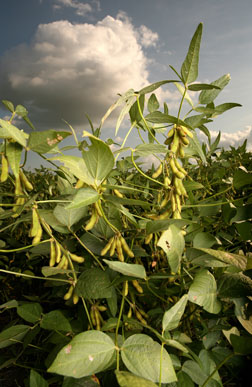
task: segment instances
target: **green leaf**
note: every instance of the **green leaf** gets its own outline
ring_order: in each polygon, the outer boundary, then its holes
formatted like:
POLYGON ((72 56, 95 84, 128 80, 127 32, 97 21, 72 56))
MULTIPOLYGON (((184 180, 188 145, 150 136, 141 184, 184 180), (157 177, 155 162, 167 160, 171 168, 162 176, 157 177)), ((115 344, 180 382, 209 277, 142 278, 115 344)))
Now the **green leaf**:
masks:
POLYGON ((230 75, 231 74, 226 74, 211 83, 211 85, 217 86, 220 88, 218 89, 208 90, 204 90, 200 93, 199 98, 199 103, 204 104, 208 104, 214 101, 215 99, 223 89, 229 82, 231 78, 230 75))
POLYGON ((45 130, 47 131, 37 132, 39 131, 30 133, 29 139, 27 144, 28 148, 34 151, 35 152, 43 154, 44 153, 48 153, 58 144, 65 138, 71 135, 71 132, 62 131, 50 130, 45 130))
POLYGON ((1 124, 0 131, 0 138, 10 138, 14 140, 24 147, 26 147, 26 140, 28 137, 28 135, 21 130, 20 130, 13 125, 6 121, 2 119, 0 119, 0 126, 1 124))
POLYGON ((59 204, 54 208, 53 214, 60 223, 65 226, 70 228, 76 223, 88 214, 88 209, 85 207, 80 208, 76 207, 72 208, 71 206, 70 210, 68 207, 70 206, 66 206, 59 204))
POLYGON ((192 380, 189 376, 189 375, 182 371, 179 371, 177 374, 178 381, 177 386, 178 387, 193 387, 195 386, 192 380))
POLYGON ((206 158, 204 152, 203 152, 201 143, 199 141, 197 136, 195 132, 193 134, 193 138, 190 139, 190 143, 188 147, 188 148, 185 149, 185 152, 186 156, 192 155, 193 156, 199 156, 203 163, 206 164, 207 164, 206 158))
POLYGON ((209 90, 215 89, 220 90, 220 87, 212 84, 194 83, 196 84, 192 84, 188 86, 188 89, 192 91, 209 90))
POLYGON ((18 342, 22 341, 23 337, 24 337, 31 327, 27 325, 16 325, 8 328, 4 330, 0 333, 0 348, 4 348, 17 343, 18 342))
POLYGON ((118 383, 120 386, 121 387, 156 387, 156 384, 151 381, 144 378, 142 378, 126 371, 115 371, 116 376, 118 383))
POLYGON ((173 224, 179 228, 189 224, 193 222, 186 219, 163 219, 165 220, 160 220, 148 221, 146 224, 146 233, 148 234, 155 233, 160 231, 167 230, 168 227, 173 224))
POLYGON ((157 244, 157 246, 161 247, 164 251, 166 254, 168 262, 171 268, 172 272, 177 273, 179 269, 181 260, 185 245, 184 238, 181 232, 181 230, 175 225, 173 224, 169 226, 167 230, 163 232, 157 244))
POLYGON ((252 337, 250 336, 239 336, 232 334, 230 336, 231 343, 234 349, 235 353, 237 353, 243 355, 247 355, 252 354, 252 337))
MULTIPOLYGON (((199 364, 194 361, 190 360, 188 360, 183 364, 182 369, 182 371, 188 375, 193 381, 195 383, 200 386, 204 383, 208 376, 202 369, 199 365, 199 364)), ((207 384, 207 387, 220 387, 220 384, 215 381, 211 378, 207 384)))
POLYGON ((245 186, 247 185, 251 185, 252 183, 252 173, 249 173, 239 168, 235 171, 233 179, 233 184, 235 189, 240 189, 245 186))
POLYGON ((200 232, 196 234, 193 240, 193 247, 195 248, 199 248, 204 246, 206 248, 211 248, 215 243, 216 245, 216 238, 211 235, 210 233, 206 232, 200 232))
POLYGON ((126 276, 136 277, 137 278, 146 279, 146 272, 144 266, 137 264, 130 264, 122 262, 111 261, 104 259, 103 260, 109 267, 109 268, 126 276))
POLYGON ((219 296, 225 298, 237 298, 249 296, 252 296, 252 279, 242 273, 224 273, 221 277, 219 281, 218 292, 219 296))
POLYGON ((187 192, 195 190, 199 190, 200 189, 205 188, 202 184, 192 180, 190 181, 183 181, 183 184, 187 192))
POLYGON ((77 294, 85 298, 90 299, 108 298, 112 297, 112 289, 110 280, 108 274, 102 270, 97 268, 91 268, 86 270, 81 274, 79 278, 75 289, 77 294))
POLYGON ((61 233, 63 233, 67 234, 70 232, 67 227, 62 224, 54 215, 52 210, 39 210, 39 215, 44 218, 45 221, 55 230, 61 233))
POLYGON ((48 330, 62 331, 65 332, 71 332, 72 330, 71 326, 68 320, 63 314, 60 310, 55 310, 43 315, 42 319, 40 323, 41 328, 48 330))
POLYGON ((165 153, 167 152, 167 148, 165 145, 153 144, 139 144, 135 149, 135 154, 139 156, 145 156, 154 154, 165 153))
POLYGON ((149 112, 151 113, 157 110, 158 110, 159 106, 159 103, 155 94, 153 93, 152 93, 148 101, 147 107, 149 112))
POLYGON ((106 178, 113 168, 114 166, 114 157, 112 152, 110 148, 106 143, 85 131, 83 133, 83 137, 87 136, 90 138, 92 145, 90 146, 88 151, 83 151, 83 159, 87 169, 89 173, 92 177, 96 185, 100 185, 102 181, 106 178))
POLYGON ((199 55, 201 38, 202 34, 203 25, 201 22, 198 26, 190 43, 189 49, 185 60, 182 65, 181 70, 181 75, 185 84, 189 84, 193 82, 197 79, 198 75, 198 69, 199 55))
POLYGON ((165 313, 163 317, 162 323, 162 327, 163 331, 169 331, 174 329, 178 327, 181 318, 184 312, 188 299, 188 295, 186 294, 181 297, 181 298, 177 303, 168 310, 165 313))
POLYGON ((246 270, 247 260, 246 256, 231 253, 219 250, 215 250, 206 248, 196 248, 216 258, 221 261, 234 266, 242 270, 246 270))
POLYGON ((206 350, 207 349, 202 349, 200 352, 199 356, 200 362, 201 360, 203 370, 208 376, 212 374, 214 372, 211 379, 214 383, 215 381, 215 385, 219 387, 222 385, 220 377, 218 372, 216 369, 216 365, 213 359, 212 360, 211 352, 206 350), (216 372, 213 371, 216 370, 216 372))
POLYGON ((182 120, 178 119, 177 117, 166 114, 163 113, 159 111, 155 111, 145 116, 145 119, 150 122, 155 123, 165 123, 169 124, 170 123, 177 124, 188 127, 192 129, 194 129, 188 124, 187 124, 182 120))
POLYGON ((217 297, 217 288, 214 276, 207 270, 204 269, 195 276, 194 280, 189 289, 188 296, 190 301, 196 304, 201 306, 210 313, 218 314, 221 309, 221 304, 217 297))
POLYGON ((83 159, 79 157, 73 156, 61 155, 63 156, 58 156, 50 158, 50 160, 57 160, 65 165, 73 175, 84 182, 89 185, 94 185, 95 181, 94 179, 89 172, 85 164, 83 159))
MULTIPOLYGON (((130 108, 129 113, 131 124, 135 126, 136 125, 142 120, 142 117, 140 113, 137 101, 137 99, 130 108)), ((139 103, 141 111, 143 114, 145 101, 145 96, 144 94, 139 96, 139 103)))
POLYGON ((11 301, 7 301, 6 303, 0 305, 0 311, 1 309, 5 309, 8 310, 6 309, 16 308, 18 306, 18 302, 15 300, 9 300, 11 301))
POLYGON ((115 355, 115 345, 111 338, 106 334, 97 330, 95 331, 88 331, 76 335, 71 342, 61 349, 53 363, 47 371, 50 372, 62 375, 73 377, 78 379, 87 376, 103 371, 110 365, 115 355))
POLYGON ((3 105, 12 113, 14 112, 14 107, 13 103, 7 100, 2 100, 3 105))
POLYGON ((62 387, 96 387, 100 386, 99 380, 96 377, 92 376, 89 376, 81 378, 78 379, 70 377, 65 377, 63 382, 62 387))
POLYGON ((112 202, 113 204, 115 203, 119 203, 125 205, 136 206, 140 206, 144 208, 148 208, 152 205, 146 201, 134 199, 130 199, 125 197, 121 198, 118 197, 113 195, 103 195, 106 200, 112 202))
POLYGON ((127 101, 126 101, 124 106, 122 110, 121 110, 116 124, 115 135, 117 135, 119 128, 125 116, 127 115, 131 108, 134 104, 136 100, 136 98, 133 94, 133 96, 129 97, 127 101))
POLYGON ((17 314, 26 321, 33 323, 37 322, 41 317, 42 312, 42 308, 40 304, 38 303, 26 303, 28 304, 19 305, 17 308, 17 314))
POLYGON ((223 103, 223 104, 216 106, 214 110, 215 110, 214 115, 213 113, 212 117, 216 117, 221 114, 228 110, 229 110, 235 107, 241 107, 242 105, 238 103, 223 103))
POLYGON ((32 369, 30 373, 30 377, 29 384, 30 387, 48 387, 48 382, 36 371, 32 369))
POLYGON ((98 192, 91 188, 87 187, 88 188, 82 188, 78 190, 76 194, 73 198, 71 204, 67 205, 65 208, 66 210, 71 209, 75 209, 83 207, 96 202, 99 198, 99 196, 98 192))
POLYGON ((19 143, 15 142, 8 142, 6 145, 6 153, 8 160, 10 166, 15 177, 17 178, 19 175, 19 167, 20 165, 22 152, 23 148, 19 143))
POLYGON ((26 108, 25 107, 21 105, 17 105, 15 109, 15 113, 19 116, 23 118, 23 117, 27 116, 28 112, 26 108))
MULTIPOLYGON (((188 126, 195 129, 195 128, 199 128, 204 124, 210 122, 212 122, 212 120, 208 119, 205 118, 204 114, 199 114, 201 115, 196 115, 190 116, 186 118, 185 117, 184 123, 185 121, 186 126, 188 126)), ((206 129, 204 132, 206 134, 205 132, 208 131, 207 128, 206 129)), ((210 137, 210 134, 209 135, 210 137)))
POLYGON ((247 306, 247 299, 245 298, 236 298, 238 299, 234 299, 233 301, 235 305, 235 315, 242 326, 252 335, 252 317, 251 313, 248 312, 246 308, 247 306))
POLYGON ((156 82, 152 84, 150 84, 150 85, 143 88, 139 91, 137 93, 141 95, 144 94, 146 94, 152 92, 161 86, 168 83, 173 83, 178 81, 174 80, 165 80, 163 81, 156 82))
MULTIPOLYGON (((127 338, 122 347, 122 351, 121 353, 123 362, 130 372, 141 377, 143 377, 154 382, 159 382, 160 376, 160 363, 161 345, 154 341, 151 337, 144 334, 135 334, 127 338)), ((162 358, 162 364, 161 383, 171 383, 177 380, 170 356, 163 347, 162 358)))

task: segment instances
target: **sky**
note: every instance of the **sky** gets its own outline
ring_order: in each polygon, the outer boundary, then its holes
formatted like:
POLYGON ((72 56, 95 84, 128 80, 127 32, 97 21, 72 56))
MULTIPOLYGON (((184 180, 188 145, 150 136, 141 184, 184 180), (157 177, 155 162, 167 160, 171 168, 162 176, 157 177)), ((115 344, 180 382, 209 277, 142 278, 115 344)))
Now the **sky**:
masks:
MULTIPOLYGON (((69 0, 9 0, 0 2, 0 99, 10 100, 15 104, 22 104, 28 109, 30 118, 38 130, 55 129, 69 130, 63 120, 70 123, 81 136, 82 130, 89 130, 86 112, 95 124, 99 125, 101 118, 118 97, 132 87, 135 91, 153 82, 176 77, 168 65, 174 66, 179 71, 188 49, 191 38, 199 23, 203 21, 203 33, 201 45, 198 82, 211 82, 230 72, 231 81, 216 100, 216 104, 227 102, 236 102, 242 105, 223 114, 207 127, 215 137, 220 130, 222 134, 221 145, 226 147, 241 144, 247 137, 248 147, 252 151, 252 99, 251 95, 252 77, 252 25, 251 21, 252 7, 252 0, 69 0)), ((165 101, 169 107, 170 114, 176 115, 180 100, 180 94, 172 84, 161 89, 157 94, 161 103, 165 101)), ((112 118, 103 127, 102 138, 114 138, 114 122, 112 118)), ((117 142, 122 141, 127 126, 127 122, 117 136, 117 142)), ((0 107, 0 117, 7 117, 7 111, 0 107)), ((15 124, 21 129, 23 124, 16 119, 15 124)), ((193 100, 198 97, 192 93, 193 100)))

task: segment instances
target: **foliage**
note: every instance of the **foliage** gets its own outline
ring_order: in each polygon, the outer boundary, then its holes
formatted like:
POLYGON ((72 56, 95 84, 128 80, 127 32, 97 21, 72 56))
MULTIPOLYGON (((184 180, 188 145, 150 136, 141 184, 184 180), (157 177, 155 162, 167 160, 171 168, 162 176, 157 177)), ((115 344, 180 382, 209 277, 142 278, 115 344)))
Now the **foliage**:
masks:
POLYGON ((95 130, 90 120, 92 134, 84 131, 84 140, 79 141, 73 128, 69 125, 70 131, 36 131, 29 119, 27 110, 19 104, 16 109, 10 101, 2 101, 12 114, 9 120, 0 120, 0 128, 2 163, 0 192, 1 208, 0 274, 2 279, 0 348, 4 348, 0 361, 5 386, 21 383, 25 386, 147 386, 243 386, 247 364, 251 359, 252 338, 251 301, 252 292, 251 221, 251 153, 246 151, 246 142, 236 149, 225 150, 218 148, 220 135, 213 143, 206 125, 211 119, 240 104, 228 103, 216 106, 214 101, 231 78, 226 74, 210 84, 193 83, 197 78, 202 25, 200 23, 193 37, 180 73, 171 66, 178 79, 157 82, 139 91, 129 90, 112 105, 101 121, 101 126, 95 130), (112 153, 111 140, 103 141, 100 137, 102 125, 111 112, 123 104, 116 126, 116 134, 128 113, 131 125, 121 147, 112 153), (167 104, 161 109, 154 91, 161 85, 175 83, 182 95, 177 117, 170 115, 167 104), (25 171, 27 152, 35 152, 53 165, 54 169, 41 168, 31 172, 25 171), (79 156, 66 155, 67 148, 60 148, 62 140, 72 134, 76 142, 71 149, 79 150, 79 156), (159 161, 159 167, 143 171, 140 157, 154 155, 159 161), (34 130, 29 134, 13 125, 15 115, 21 116, 34 130), (125 146, 128 136, 134 131, 139 134, 140 144, 134 148, 125 146), (195 129, 202 131, 207 136, 207 143, 200 144, 195 129), (197 105, 190 98, 190 91, 199 91, 197 105), (185 103, 189 103, 191 109, 181 118, 185 103), (117 159, 126 149, 131 155, 117 159), (164 136, 164 142, 160 144, 159 137, 164 136))

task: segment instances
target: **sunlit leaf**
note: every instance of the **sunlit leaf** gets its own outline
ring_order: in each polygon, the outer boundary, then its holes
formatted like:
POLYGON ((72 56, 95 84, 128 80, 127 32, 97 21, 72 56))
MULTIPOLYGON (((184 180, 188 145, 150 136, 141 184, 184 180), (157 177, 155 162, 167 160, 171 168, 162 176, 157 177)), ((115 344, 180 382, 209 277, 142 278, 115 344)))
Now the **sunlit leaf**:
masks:
POLYGON ((225 74, 216 80, 211 83, 211 85, 217 86, 220 88, 218 89, 208 90, 204 90, 200 93, 199 98, 199 102, 202 104, 208 104, 214 101, 215 99, 223 89, 229 82, 231 78, 230 75, 231 74, 225 74))
POLYGON ((223 262, 233 265, 242 270, 245 270, 246 268, 247 260, 246 256, 242 255, 235 254, 219 250, 215 250, 206 248, 196 248, 214 257, 223 262))
POLYGON ((105 333, 98 331, 86 331, 75 336, 71 342, 61 349, 53 363, 48 370, 48 372, 52 372, 58 374, 78 378, 90 375, 103 371, 110 365, 115 353, 115 345, 111 338, 105 333))
POLYGON ((30 133, 29 139, 27 144, 28 148, 34 151, 34 152, 43 153, 41 154, 50 152, 53 148, 65 138, 71 135, 71 132, 62 131, 50 130, 45 130, 47 131, 37 132, 39 131, 30 133))
POLYGON ((162 323, 162 327, 163 331, 170 330, 172 330, 178 327, 181 318, 184 312, 188 300, 188 296, 186 293, 185 295, 181 297, 179 301, 176 304, 166 311, 163 317, 162 323))
POLYGON ((99 198, 99 196, 98 192, 91 188, 87 187, 86 188, 82 188, 78 190, 76 194, 73 198, 71 203, 65 207, 67 210, 70 209, 75 209, 83 207, 96 202, 99 198))
MULTIPOLYGON (((154 382, 159 382, 160 378, 160 366, 161 346, 150 337, 144 334, 135 334, 126 339, 123 345, 122 350, 122 360, 127 369, 134 374, 145 378, 154 382)), ((161 383, 171 383, 177 380, 175 372, 169 355, 165 349, 163 349, 162 356, 162 364, 161 383)))
POLYGON ((112 295, 112 289, 110 280, 108 274, 102 270, 97 268, 91 268, 85 270, 79 277, 75 290, 78 295, 88 299, 110 298, 112 295))
POLYGON ((181 70, 181 75, 185 84, 189 84, 193 82, 197 79, 198 73, 198 69, 199 55, 201 38, 202 34, 203 25, 201 22, 198 26, 190 43, 189 49, 186 57, 185 60, 182 65, 181 70))
POLYGON ((201 306, 210 313, 216 314, 220 312, 221 308, 221 304, 217 297, 217 287, 215 279, 213 275, 209 271, 204 269, 197 274, 196 275, 189 289, 188 296, 190 301, 196 304, 201 306))
POLYGON ((118 383, 120 386, 121 387, 156 387, 156 384, 151 381, 144 378, 142 378, 126 371, 115 371, 116 376, 118 383))
POLYGON ((179 228, 173 224, 169 226, 167 230, 163 232, 157 244, 157 246, 161 247, 164 251, 166 253, 167 259, 172 271, 176 274, 179 269, 181 260, 185 245, 184 238, 179 228))
POLYGON ((130 276, 143 279, 146 279, 146 274, 144 266, 137 264, 130 264, 122 262, 111 261, 104 259, 103 260, 109 267, 109 268, 126 276, 130 276))
POLYGON ((15 177, 17 178, 19 175, 19 170, 23 148, 19 143, 15 142, 8 142, 6 145, 6 153, 8 160, 10 166, 15 177))
POLYGON ((48 387, 48 382, 36 371, 32 369, 30 373, 30 378, 29 383, 30 381, 30 386, 35 387, 48 387))
POLYGON ((28 137, 28 135, 21 130, 20 130, 16 127, 8 122, 2 119, 0 119, 0 138, 10 138, 17 142, 24 147, 26 147, 26 140, 28 137))

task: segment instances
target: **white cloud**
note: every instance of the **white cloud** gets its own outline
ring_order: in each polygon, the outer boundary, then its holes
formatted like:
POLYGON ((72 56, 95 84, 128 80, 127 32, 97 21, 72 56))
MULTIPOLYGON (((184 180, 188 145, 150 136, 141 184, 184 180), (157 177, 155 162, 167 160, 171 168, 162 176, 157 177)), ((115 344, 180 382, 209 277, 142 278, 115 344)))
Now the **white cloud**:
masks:
MULTIPOLYGON (((221 136, 219 144, 219 147, 223 147, 227 149, 231 146, 235 147, 235 148, 243 144, 246 139, 247 139, 247 149, 248 151, 252 151, 252 125, 247 125, 244 130, 239 130, 233 133, 223 132, 221 132, 221 136)), ((209 130, 209 131, 211 135, 212 143, 216 137, 217 137, 218 133, 217 131, 209 130)), ((205 141, 205 136, 201 131, 199 134, 199 138, 205 141)))
POLYGON ((155 46, 158 40, 158 34, 154 32, 148 28, 144 25, 141 25, 139 29, 138 29, 140 36, 140 40, 141 44, 145 47, 155 46))
MULTIPOLYGON (((117 93, 123 93, 130 88, 137 90, 149 84, 148 61, 143 49, 139 32, 124 13, 115 18, 108 16, 95 24, 73 24, 64 20, 39 25, 32 41, 29 45, 25 44, 20 45, 6 52, 4 56, 0 58, 0 88, 2 98, 25 105, 29 111, 34 122, 39 128, 64 127, 61 120, 64 119, 76 127, 82 127, 87 123, 84 113, 88 113, 92 120, 97 124, 107 109, 117 98, 117 93)), ((70 0, 65 0, 66 4, 70 0)))
MULTIPOLYGON (((57 3, 53 5, 54 10, 55 9, 62 9, 63 7, 67 7, 75 9, 77 15, 81 16, 85 16, 86 14, 91 12, 94 10, 90 3, 83 3, 77 0, 53 0, 57 3)), ((94 4, 99 11, 100 8, 100 2, 97 0, 92 2, 94 3, 94 4)))

